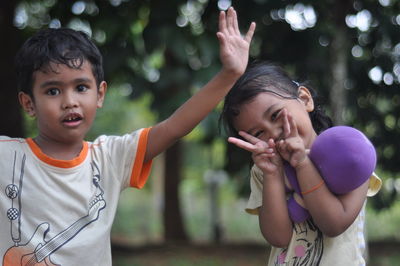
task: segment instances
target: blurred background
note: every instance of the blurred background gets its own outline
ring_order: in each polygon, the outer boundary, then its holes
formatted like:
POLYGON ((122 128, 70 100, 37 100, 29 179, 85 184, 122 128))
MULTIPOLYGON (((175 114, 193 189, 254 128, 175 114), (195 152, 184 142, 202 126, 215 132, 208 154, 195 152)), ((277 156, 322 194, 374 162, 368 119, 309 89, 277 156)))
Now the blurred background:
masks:
MULTIPOLYGON (((202 0, 105 0, 99 1, 15 0, 0 2, 0 80, 2 87, 0 91, 1 135, 16 137, 35 137, 34 121, 24 115, 19 107, 12 59, 23 41, 39 29, 47 27, 68 27, 86 32, 93 38, 104 56, 104 68, 109 88, 104 107, 99 111, 88 141, 101 134, 121 134, 140 128, 150 126, 164 119, 219 71, 220 66, 218 44, 216 36, 219 11, 233 5, 238 12, 241 30, 245 33, 252 20, 258 24, 251 47, 250 62, 256 59, 269 60, 279 63, 298 81, 309 81, 320 94, 330 115, 337 125, 346 124, 362 130, 375 145, 378 156, 377 172, 385 182, 379 194, 368 200, 367 231, 370 265, 400 265, 400 204, 398 195, 400 190, 400 87, 400 0, 365 0, 353 1, 339 0, 301 1, 279 0, 214 1, 202 0)), ((249 193, 249 156, 226 143, 226 134, 218 126, 221 104, 193 132, 155 159, 154 166, 148 183, 142 190, 128 189, 122 193, 112 233, 114 266, 138 265, 266 265, 269 246, 261 236, 257 217, 246 214, 244 209, 249 193)))

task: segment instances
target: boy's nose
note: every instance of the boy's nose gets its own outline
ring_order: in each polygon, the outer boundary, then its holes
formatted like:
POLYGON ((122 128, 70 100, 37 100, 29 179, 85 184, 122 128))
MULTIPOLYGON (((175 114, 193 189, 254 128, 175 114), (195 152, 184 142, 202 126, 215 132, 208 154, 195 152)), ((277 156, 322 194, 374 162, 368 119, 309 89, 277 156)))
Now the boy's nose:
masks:
POLYGON ((65 93, 63 99, 62 108, 65 109, 74 108, 78 106, 78 100, 76 96, 71 93, 65 93))

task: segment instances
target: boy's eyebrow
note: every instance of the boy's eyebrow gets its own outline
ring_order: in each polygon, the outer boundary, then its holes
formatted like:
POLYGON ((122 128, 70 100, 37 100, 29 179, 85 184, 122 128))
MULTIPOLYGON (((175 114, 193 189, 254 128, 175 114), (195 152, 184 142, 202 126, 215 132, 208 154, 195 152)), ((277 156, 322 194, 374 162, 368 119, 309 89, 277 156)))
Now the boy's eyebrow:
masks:
MULTIPOLYGON (((55 80, 48 80, 50 81, 46 81, 39 86, 42 88, 43 88, 51 86, 59 86, 63 84, 64 84, 64 82, 55 80)), ((93 80, 89 78, 78 78, 73 80, 73 83, 85 83, 90 82, 93 80)))
POLYGON ((55 85, 60 85, 63 83, 59 81, 55 81, 51 80, 50 81, 46 81, 41 84, 40 85, 41 88, 43 88, 55 85))

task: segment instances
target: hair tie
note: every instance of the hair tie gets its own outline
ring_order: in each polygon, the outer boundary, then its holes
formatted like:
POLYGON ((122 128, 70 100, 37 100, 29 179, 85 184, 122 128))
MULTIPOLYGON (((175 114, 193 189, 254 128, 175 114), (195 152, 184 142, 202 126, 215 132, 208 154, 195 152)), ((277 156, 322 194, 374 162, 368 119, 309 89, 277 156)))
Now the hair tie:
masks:
POLYGON ((298 87, 301 85, 297 82, 293 80, 291 81, 298 87))

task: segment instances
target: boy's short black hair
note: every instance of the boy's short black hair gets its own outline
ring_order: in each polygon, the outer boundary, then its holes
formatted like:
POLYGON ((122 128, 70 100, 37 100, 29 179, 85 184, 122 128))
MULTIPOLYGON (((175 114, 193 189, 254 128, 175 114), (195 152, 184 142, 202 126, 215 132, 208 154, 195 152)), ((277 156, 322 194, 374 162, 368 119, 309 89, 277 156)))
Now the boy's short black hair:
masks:
POLYGON ((86 59, 91 65, 92 69, 98 88, 100 83, 104 80, 104 75, 102 63, 102 56, 97 47, 84 32, 74 30, 67 28, 61 28, 55 29, 47 28, 39 31, 24 43, 18 52, 15 58, 15 66, 17 77, 17 85, 19 90, 32 96, 32 88, 34 80, 34 72, 38 70, 53 71, 50 67, 50 63, 63 64, 76 69, 80 68, 86 59))

